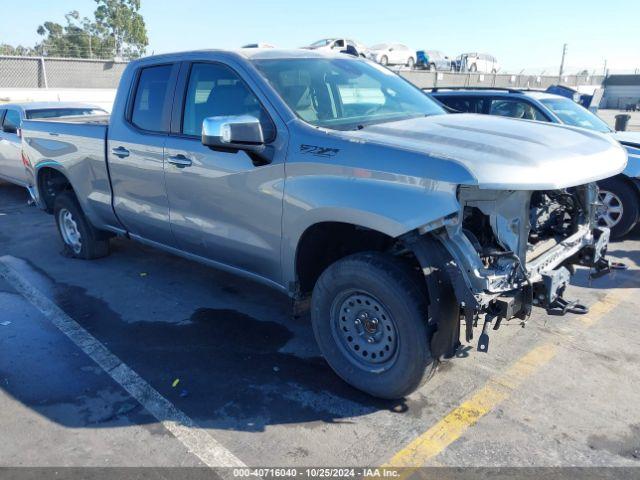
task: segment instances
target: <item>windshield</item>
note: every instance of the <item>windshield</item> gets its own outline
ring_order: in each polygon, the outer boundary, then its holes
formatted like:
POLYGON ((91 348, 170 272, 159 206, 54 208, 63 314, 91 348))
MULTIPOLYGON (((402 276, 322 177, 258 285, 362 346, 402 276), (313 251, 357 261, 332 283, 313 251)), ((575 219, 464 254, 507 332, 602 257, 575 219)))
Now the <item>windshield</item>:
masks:
POLYGON ((440 106, 421 91, 388 69, 366 61, 347 58, 307 58, 300 59, 256 60, 255 65, 293 111, 303 120, 312 125, 340 130, 358 129, 368 125, 416 117, 441 114, 446 113, 440 106))
POLYGON ((29 119, 39 119, 54 118, 70 116, 78 116, 101 115, 108 114, 104 110, 92 108, 53 108, 51 109, 44 109, 27 111, 25 116, 29 119))
POLYGON ((611 131, 607 124, 595 115, 570 99, 564 98, 542 99, 540 101, 559 117, 562 122, 568 125, 580 127, 601 132, 609 132, 611 131))
POLYGON ((324 39, 315 42, 310 45, 311 48, 317 48, 325 46, 332 42, 335 39, 324 39))

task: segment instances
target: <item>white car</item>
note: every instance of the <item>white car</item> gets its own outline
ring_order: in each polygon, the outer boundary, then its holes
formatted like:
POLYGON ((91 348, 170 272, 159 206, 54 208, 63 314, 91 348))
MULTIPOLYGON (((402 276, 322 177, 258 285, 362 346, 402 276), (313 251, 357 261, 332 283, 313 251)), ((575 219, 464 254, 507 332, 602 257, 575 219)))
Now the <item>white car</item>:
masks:
POLYGON ((364 45, 354 40, 346 38, 325 38, 317 41, 307 46, 301 48, 322 51, 332 51, 343 52, 347 50, 347 47, 353 47, 360 56, 364 57, 367 49, 364 45))
POLYGON ((22 147, 22 122, 26 119, 44 119, 74 116, 85 116, 108 115, 108 112, 94 105, 74 102, 26 102, 23 103, 0 104, 0 179, 22 186, 27 187, 27 171, 21 155, 22 147))
POLYGON ((468 71, 468 72, 489 73, 495 74, 499 71, 500 67, 496 58, 490 54, 478 53, 465 53, 459 56, 459 70, 463 72, 468 71))
POLYGON ((372 46, 367 53, 367 57, 384 66, 391 65, 405 65, 411 68, 415 67, 416 53, 408 47, 406 45, 394 43, 394 44, 383 43, 372 46))

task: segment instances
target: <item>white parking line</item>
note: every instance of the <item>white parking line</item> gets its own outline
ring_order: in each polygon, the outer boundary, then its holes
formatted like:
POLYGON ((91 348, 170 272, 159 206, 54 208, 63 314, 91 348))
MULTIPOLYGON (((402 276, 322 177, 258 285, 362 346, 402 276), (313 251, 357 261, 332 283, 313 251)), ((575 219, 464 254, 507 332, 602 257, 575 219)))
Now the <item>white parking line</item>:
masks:
POLYGON ((0 276, 9 282, 12 287, 26 299, 121 386, 149 412, 193 454, 209 467, 245 467, 246 465, 218 442, 206 431, 198 427, 194 421, 159 393, 134 371, 112 353, 100 342, 31 284, 9 265, 17 259, 4 255, 0 260, 0 276))

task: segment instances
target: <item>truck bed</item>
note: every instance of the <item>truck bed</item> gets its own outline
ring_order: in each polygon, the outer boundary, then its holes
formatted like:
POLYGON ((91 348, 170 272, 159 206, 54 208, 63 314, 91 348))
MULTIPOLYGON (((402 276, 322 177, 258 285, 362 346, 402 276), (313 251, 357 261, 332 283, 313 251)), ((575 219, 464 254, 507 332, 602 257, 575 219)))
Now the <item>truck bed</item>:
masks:
POLYGON ((43 120, 25 120, 23 124, 23 149, 31 167, 30 171, 33 176, 30 181, 33 186, 40 180, 43 169, 51 169, 64 171, 73 185, 77 197, 83 209, 98 228, 112 230, 119 225, 112 208, 110 182, 106 154, 106 144, 109 115, 90 117, 84 116, 59 118, 43 120))

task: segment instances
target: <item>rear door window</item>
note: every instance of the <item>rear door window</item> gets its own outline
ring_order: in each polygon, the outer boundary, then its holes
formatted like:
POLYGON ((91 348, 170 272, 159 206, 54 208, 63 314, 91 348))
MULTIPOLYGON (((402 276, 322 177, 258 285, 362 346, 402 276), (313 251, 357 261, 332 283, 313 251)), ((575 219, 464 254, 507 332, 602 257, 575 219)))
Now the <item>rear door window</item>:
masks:
POLYGON ((436 96, 435 98, 449 107, 460 113, 475 113, 480 114, 485 113, 485 107, 486 99, 478 97, 448 96, 436 96))
POLYGON ((169 116, 172 100, 173 98, 170 91, 171 81, 171 77, 173 65, 168 64, 143 68, 140 73, 135 95, 133 107, 131 115, 131 123, 137 127, 144 130, 154 132, 168 132, 169 116))

